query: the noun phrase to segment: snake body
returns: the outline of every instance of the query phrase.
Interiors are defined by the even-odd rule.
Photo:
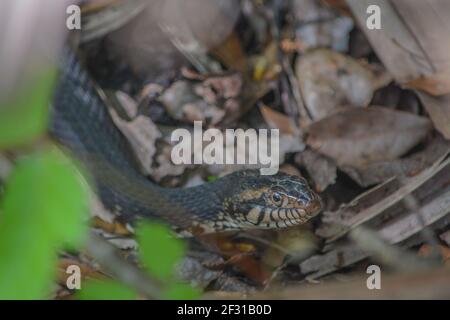
[[[320,210],[321,204],[319,196],[311,190],[303,178],[280,173],[272,176],[261,176],[258,170],[246,170],[233,173],[209,183],[187,188],[163,188],[149,180],[140,172],[140,168],[126,139],[115,126],[102,99],[88,75],[72,52],[68,50],[64,53],[64,60],[52,107],[51,135],[80,160],[93,178],[93,183],[105,207],[127,220],[133,221],[139,218],[149,218],[158,219],[184,229],[199,227],[206,232],[212,232],[251,228],[281,228],[304,223]]]

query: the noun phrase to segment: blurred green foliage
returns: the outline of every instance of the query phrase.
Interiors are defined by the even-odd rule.
[[[58,151],[50,147],[19,161],[12,175],[8,180],[0,206],[0,299],[41,299],[48,296],[55,273],[57,250],[62,248],[64,244],[72,247],[80,245],[86,233],[86,226],[84,222],[87,211],[87,195],[73,164]]]
[[[162,298],[166,299],[177,300],[192,300],[197,299],[201,296],[201,292],[200,290],[189,285],[190,284],[175,282],[177,283],[173,283],[167,287],[164,293]]]
[[[77,298],[83,300],[133,300],[137,298],[137,294],[133,290],[122,284],[114,280],[89,280],[86,284],[82,289],[77,295]]]
[[[170,229],[166,225],[155,223],[147,222],[139,225],[136,230],[137,239],[139,244],[139,256],[144,267],[148,272],[151,277],[160,280],[163,290],[160,297],[155,298],[176,299],[195,299],[199,297],[200,291],[187,284],[177,281],[175,274],[175,268],[185,254],[185,246],[181,239],[175,238]],[[130,296],[130,289],[116,282],[91,280],[87,283],[85,288],[82,288],[79,298],[84,299],[93,299],[98,300],[118,298],[128,299]],[[110,288],[114,289],[110,294]],[[134,296],[138,295],[135,292]]]
[[[56,70],[47,70],[34,77],[34,79],[21,87],[6,101],[0,101],[0,149],[9,148],[32,142],[38,136],[46,132],[48,123],[49,115],[49,102],[56,75]]]
[[[88,203],[88,192],[75,165],[55,147],[48,143],[33,146],[34,151],[19,160],[12,174],[6,182],[4,194],[0,194],[0,299],[43,299],[51,297],[51,291],[56,274],[57,256],[61,249],[79,249],[87,235]],[[46,132],[49,118],[49,103],[56,72],[52,70],[42,74],[16,92],[15,96],[7,102],[0,100],[0,150],[29,144]],[[182,241],[173,237],[168,227],[154,223],[147,223],[137,227],[137,237],[140,244],[140,253],[143,265],[151,276],[162,281],[165,289],[159,298],[178,299],[198,298],[199,292],[188,285],[175,281],[174,268],[186,252]],[[105,281],[89,281],[82,285],[83,290],[77,295],[81,299],[134,299],[138,295],[133,290],[114,280]]]
[[[165,225],[153,223],[144,223],[137,228],[136,233],[139,245],[139,251],[142,262],[147,271],[160,280],[168,280],[174,276],[174,267],[184,255],[185,251],[184,243],[179,239],[174,238],[169,229]]]
[[[60,152],[45,143],[45,147],[19,160],[12,174],[6,182],[4,193],[0,199],[0,299],[40,299],[49,297],[56,270],[57,252],[65,245],[72,247],[79,246],[86,234],[87,202],[87,195],[74,165]],[[44,133],[48,123],[49,102],[55,77],[55,69],[42,73],[17,91],[7,102],[1,100],[0,113],[0,149],[13,147],[29,143]]]

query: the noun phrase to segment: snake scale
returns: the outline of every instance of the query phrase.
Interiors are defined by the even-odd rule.
[[[89,172],[96,190],[105,207],[127,221],[133,221],[144,218],[153,218],[187,230],[200,227],[203,232],[212,232],[256,228],[282,228],[304,223],[319,212],[321,208],[321,199],[307,184],[303,178],[282,173],[270,176],[260,175],[259,170],[244,170],[227,175],[213,182],[205,183],[199,186],[184,188],[164,188],[152,182],[140,172],[140,168],[126,139],[113,123],[106,106],[94,84],[73,53],[66,49],[64,55],[60,76],[52,104],[51,135],[77,158]]]

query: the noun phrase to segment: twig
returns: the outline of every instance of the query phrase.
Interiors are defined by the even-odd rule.
[[[161,286],[156,280],[149,278],[149,276],[137,267],[131,263],[126,261],[120,257],[116,248],[105,240],[96,235],[91,233],[86,245],[86,251],[91,256],[109,273],[114,277],[121,281],[125,284],[136,290],[147,297],[156,299],[161,298]]]
[[[293,119],[297,127],[299,124],[299,115],[303,118],[306,123],[311,122],[311,117],[306,109],[298,83],[291,66],[289,58],[286,55],[281,48],[281,13],[282,1],[278,0],[274,2],[273,12],[267,12],[268,17],[272,20],[271,31],[273,37],[277,45],[277,57],[282,69],[282,72],[280,76],[281,89],[284,89],[287,95],[285,103],[285,110]]]
[[[450,158],[444,159],[448,156],[448,151],[431,166],[415,176],[404,180],[402,186],[396,191],[377,203],[345,221],[345,228],[341,229],[335,234],[331,236],[327,239],[327,243],[330,243],[339,239],[352,229],[362,224],[367,222],[380,214],[386,209],[404,199],[404,197],[418,188],[440,171],[450,163]]]
[[[403,202],[408,210],[414,213],[419,223],[422,227],[421,232],[425,241],[431,246],[431,257],[438,259],[440,256],[440,250],[438,241],[436,237],[430,228],[426,224],[422,208],[420,207],[416,198],[411,194],[407,194],[403,200]]]
[[[396,269],[400,271],[404,271],[408,272],[426,270],[439,265],[440,261],[433,259],[423,259],[401,248],[389,244],[384,240],[374,231],[362,226],[360,226],[349,233],[350,238],[356,243],[356,245],[365,251],[370,254],[370,256],[381,262],[384,266],[388,266]]]

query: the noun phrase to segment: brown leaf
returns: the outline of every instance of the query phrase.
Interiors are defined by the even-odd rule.
[[[146,174],[152,174],[153,157],[156,152],[155,141],[161,137],[162,135],[157,126],[153,123],[151,119],[142,115],[137,116],[131,121],[126,121],[121,118],[113,108],[109,108],[110,113],[115,124],[128,140]]]
[[[228,69],[239,71],[245,74],[247,66],[247,58],[244,51],[242,47],[241,41],[238,36],[236,32],[232,32],[220,45],[210,50],[211,54],[216,57],[228,67]]]
[[[416,79],[423,75],[429,74],[431,69],[449,73],[449,60],[450,42],[441,40],[447,38],[450,30],[450,25],[446,23],[450,7],[450,1],[385,1],[382,6],[382,10],[385,21],[390,22],[383,25],[382,29],[373,32],[367,28],[361,28],[385,67],[398,83],[404,83],[412,79]],[[442,133],[446,139],[450,139],[450,95],[436,97],[423,91],[418,91],[418,96],[434,124],[436,129]],[[353,13],[355,18],[361,26],[366,23],[367,15],[366,11],[368,1],[346,0]]]
[[[298,153],[295,157],[295,162],[300,165],[304,166],[306,170],[314,182],[314,186],[315,190],[321,192],[325,190],[328,186],[334,184],[336,180],[337,176],[337,168],[335,162],[309,149],[307,149],[302,152]]]
[[[68,277],[72,274],[66,273],[67,268],[72,265],[77,265],[80,269],[81,274],[83,279],[103,279],[107,277],[98,270],[93,267],[87,263],[78,258],[74,257],[68,257],[66,258],[62,258],[58,261],[57,274],[57,282],[63,285],[65,285]]]
[[[324,49],[318,49],[310,52],[302,56],[296,63],[296,74],[299,81],[299,86],[303,96],[306,107],[314,120],[319,120],[331,114],[336,112],[339,108],[351,106],[358,107],[363,107],[367,106],[372,98],[375,87],[378,83],[377,79],[372,71],[366,64],[362,64],[352,58],[330,50]]]
[[[401,156],[421,141],[431,129],[431,124],[428,119],[405,112],[379,107],[372,107],[368,108],[351,108],[330,116],[311,125],[308,133],[307,144],[313,149],[333,159],[340,165],[346,165],[358,167],[377,161],[390,160]]]
[[[142,12],[123,27],[108,34],[108,52],[113,52],[124,59],[136,73],[146,77],[150,75],[155,76],[163,73],[167,73],[183,64],[187,57],[191,62],[195,61],[202,65],[198,57],[204,58],[208,49],[217,46],[225,40],[232,30],[240,11],[239,1],[233,0],[221,0],[217,1],[203,0],[182,1],[178,0],[155,0],[153,1],[143,1],[146,6]],[[121,1],[129,4],[136,1]]]
[[[99,228],[109,233],[110,233],[122,236],[128,236],[132,235],[132,232],[124,225],[117,221],[114,221],[111,223],[103,220],[98,217],[93,217],[93,226],[97,228]]]
[[[369,164],[367,166],[359,168],[344,166],[340,168],[359,184],[364,187],[383,182],[392,177],[408,177],[416,175],[426,168],[430,166],[439,158],[449,150],[450,146],[450,142],[439,136],[428,143],[423,150],[410,156],[394,160],[377,162]]]
[[[288,134],[292,135],[299,131],[295,126],[290,118],[286,115],[276,111],[264,105],[260,105],[260,110],[264,119],[269,126],[270,127],[275,129],[279,129],[281,134]]]
[[[251,279],[261,285],[265,284],[269,280],[271,276],[271,272],[267,270],[264,265],[260,263],[260,262],[250,255],[246,254],[239,254],[231,257],[227,262],[233,265]]]
[[[441,73],[428,76],[422,76],[418,78],[403,84],[403,87],[411,89],[416,89],[424,91],[434,96],[439,96],[443,95],[450,94],[450,75],[447,73]]]

